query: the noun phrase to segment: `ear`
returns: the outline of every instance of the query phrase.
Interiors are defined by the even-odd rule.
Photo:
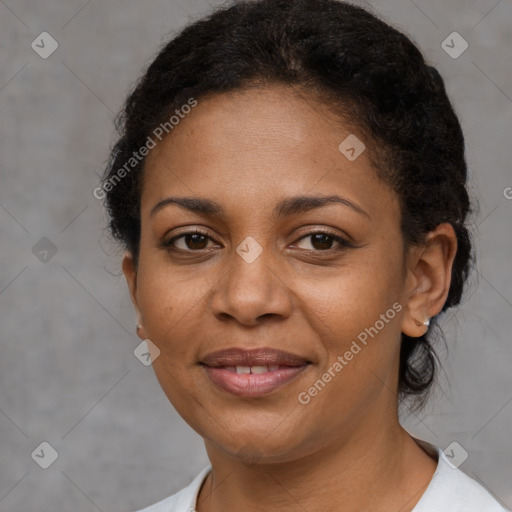
[[[453,263],[457,249],[457,240],[455,232],[451,224],[445,223],[439,225],[428,234],[424,244],[414,247],[409,256],[406,284],[406,306],[401,329],[403,333],[411,337],[419,337],[426,333],[428,326],[423,323],[439,313],[447,299],[450,287]]]
[[[137,288],[137,269],[133,257],[130,252],[126,252],[123,257],[122,264],[122,269],[128,286],[131,299],[137,315],[137,325],[142,327],[136,329],[138,336],[142,339],[146,339],[144,327],[141,314],[138,303]]]

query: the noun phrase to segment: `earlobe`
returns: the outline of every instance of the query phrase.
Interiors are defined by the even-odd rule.
[[[411,337],[419,337],[425,334],[428,330],[430,319],[441,311],[447,298],[451,282],[452,267],[457,248],[457,239],[453,227],[448,222],[439,225],[429,233],[424,244],[416,249],[409,268],[408,287],[405,291],[407,295],[406,306],[402,326],[402,332]]]

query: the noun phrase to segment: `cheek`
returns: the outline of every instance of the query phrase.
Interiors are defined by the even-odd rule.
[[[401,314],[403,307],[400,303],[401,261],[392,250],[369,250],[360,252],[360,256],[355,263],[337,270],[335,275],[315,280],[313,287],[302,286],[302,297],[306,306],[303,311],[321,341],[325,357],[319,375],[325,384],[325,391],[321,382],[312,393],[324,396],[318,402],[322,402],[329,395],[329,400],[341,401],[339,405],[347,407],[351,396],[361,396],[373,393],[394,378],[400,340]]]
[[[191,276],[186,279],[168,265],[142,260],[140,267],[138,279],[138,290],[139,306],[147,336],[162,350],[173,348],[173,353],[184,344],[179,342],[184,333],[197,332],[198,316],[201,312],[198,306],[211,285],[207,276]]]
[[[347,263],[335,268],[328,272],[323,268],[321,272],[312,270],[309,274],[305,272],[290,277],[296,295],[302,303],[302,312],[314,326],[317,331],[324,334],[323,339],[327,341],[332,348],[342,350],[344,345],[366,328],[372,326],[401,296],[401,273],[400,260],[390,248],[361,248],[350,257],[346,259]],[[389,315],[396,316],[396,311],[392,310]]]
[[[205,293],[206,278],[185,280],[166,265],[157,265],[147,259],[140,267],[141,271],[138,277],[138,287],[139,303],[146,335],[160,349],[160,355],[152,362],[153,369],[161,387],[170,401],[188,422],[191,407],[190,396],[201,396],[195,388],[194,375],[191,371],[194,359],[195,345],[190,342],[192,336],[200,335],[201,331],[198,327],[202,322],[201,311],[198,305]]]

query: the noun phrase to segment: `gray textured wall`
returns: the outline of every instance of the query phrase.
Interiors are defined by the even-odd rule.
[[[178,416],[162,393],[151,368],[143,365],[132,354],[140,340],[134,335],[135,319],[124,280],[120,276],[120,254],[102,231],[107,219],[92,194],[113,136],[113,118],[130,86],[167,36],[187,22],[211,11],[214,1],[166,0],[135,1],[63,0],[0,0],[0,333],[0,508],[1,512],[92,511],[132,510],[167,496],[187,484],[207,462],[201,439]],[[370,2],[376,11],[411,36],[443,74],[466,135],[472,192],[481,207],[474,219],[479,261],[462,310],[445,318],[444,327],[451,352],[442,352],[446,376],[436,395],[438,400],[419,416],[404,419],[410,431],[444,448],[456,440],[470,455],[460,468],[484,484],[506,507],[512,507],[512,344],[510,338],[512,322],[511,230],[512,198],[511,147],[512,94],[512,4],[510,0],[389,0]],[[451,57],[440,45],[455,30],[470,44],[459,58]],[[59,454],[48,470],[35,463],[50,462],[50,449],[43,446],[44,457],[30,456],[46,440]],[[38,53],[50,52],[51,40],[37,37],[46,30],[58,43],[58,49],[45,60],[30,46],[34,39]],[[456,40],[452,52],[462,48]]]

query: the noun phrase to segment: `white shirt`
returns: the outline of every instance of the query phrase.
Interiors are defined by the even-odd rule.
[[[435,472],[429,484],[421,498],[414,508],[412,512],[510,512],[501,506],[483,486],[454,466],[449,459],[441,449],[425,441],[415,438],[416,442],[433,454],[437,453],[438,464]],[[211,466],[206,466],[189,485],[173,495],[137,512],[194,512],[198,493],[204,481],[211,470]]]

